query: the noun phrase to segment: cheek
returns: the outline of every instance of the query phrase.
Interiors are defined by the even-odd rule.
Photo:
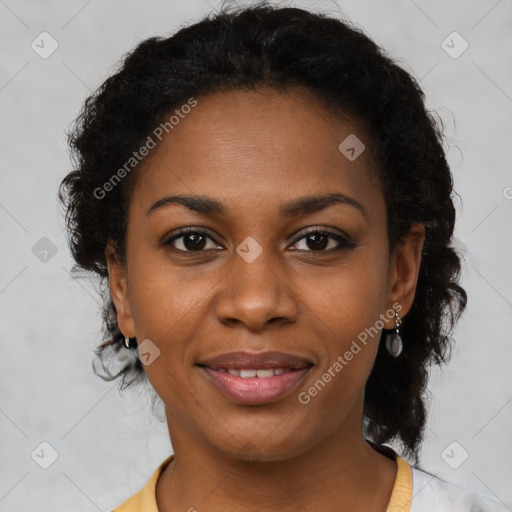
[[[201,335],[202,323],[210,317],[209,299],[215,284],[222,276],[214,271],[210,272],[199,272],[191,267],[178,267],[169,265],[161,255],[140,250],[132,252],[132,259],[129,274],[131,308],[137,335],[140,341],[150,339],[161,350],[158,358],[144,369],[154,389],[164,402],[178,408],[190,401],[183,398],[189,398],[193,390],[184,384],[190,377],[189,373],[197,352],[197,345],[194,341],[198,338],[205,338]]]
[[[363,248],[347,265],[308,288],[306,297],[308,302],[307,315],[311,315],[311,320],[322,333],[321,339],[325,356],[317,377],[323,381],[316,386],[325,397],[317,402],[333,400],[338,401],[348,400],[356,395],[358,390],[363,388],[374,364],[383,325],[380,319],[385,303],[386,281],[385,262],[379,254],[367,248]]]
[[[325,357],[316,372],[315,377],[308,382],[307,386],[299,390],[297,401],[308,409],[308,415],[305,421],[310,421],[310,427],[314,429],[320,417],[323,430],[327,432],[338,427],[356,401],[364,399],[364,387],[373,367],[377,353],[380,337],[380,330],[373,328],[378,318],[371,315],[371,306],[368,301],[362,301],[358,304],[354,301],[347,306],[341,306],[328,311],[329,317],[324,316],[324,320],[329,326],[329,334],[321,338]],[[367,300],[372,296],[366,296]]]
[[[166,343],[176,339],[176,330],[182,338],[186,337],[203,304],[207,301],[208,293],[212,287],[212,282],[207,273],[190,272],[185,268],[179,268],[165,263],[161,256],[155,257],[150,254],[134,254],[133,263],[133,271],[130,277],[130,292],[132,311],[136,328],[140,335]]]
[[[310,274],[303,274],[297,284],[301,286],[301,296],[318,320],[327,324],[334,333],[343,333],[343,338],[357,336],[362,329],[373,324],[382,312],[382,308],[385,303],[387,280],[386,261],[381,252],[377,250],[377,244],[358,247],[343,264],[327,271],[310,270]]]
[[[195,393],[186,383],[189,378],[190,363],[193,358],[193,338],[198,336],[200,319],[206,315],[205,306],[213,283],[204,275],[196,274],[195,278],[185,269],[179,269],[163,262],[161,257],[141,251],[133,253],[130,281],[130,290],[132,310],[136,332],[140,341],[150,339],[160,350],[158,357],[150,364],[143,367],[151,384],[166,405],[169,405],[176,414],[184,413],[194,401],[190,397]]]

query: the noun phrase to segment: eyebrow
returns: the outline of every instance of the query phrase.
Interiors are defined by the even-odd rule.
[[[322,210],[333,204],[345,204],[354,207],[360,212],[367,222],[369,222],[369,216],[362,204],[353,198],[337,192],[319,196],[310,196],[300,197],[280,205],[279,210],[280,216],[287,218],[303,215],[311,214]],[[223,204],[215,199],[204,196],[176,195],[163,197],[154,203],[147,211],[147,215],[165,206],[173,204],[180,204],[184,206],[188,209],[204,215],[222,215],[227,213],[227,210]]]

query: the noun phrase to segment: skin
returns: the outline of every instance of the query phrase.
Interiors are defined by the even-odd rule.
[[[141,168],[129,203],[126,265],[116,259],[113,243],[107,247],[110,287],[122,333],[141,341],[149,338],[162,352],[144,371],[163,402],[176,459],[162,472],[155,488],[159,510],[165,512],[189,510],[228,511],[292,510],[385,512],[397,473],[396,462],[374,450],[363,438],[364,387],[376,357],[381,330],[306,406],[297,401],[298,392],[306,390],[344,354],[359,335],[398,302],[402,319],[413,303],[425,233],[421,223],[412,226],[404,245],[389,255],[386,226],[386,204],[365,133],[353,119],[335,119],[310,91],[298,88],[282,93],[272,90],[218,92],[197,98],[199,104],[165,136]],[[238,405],[225,398],[205,378],[196,364],[200,359],[242,349],[251,351],[280,350],[309,358],[315,364],[297,389],[275,402],[257,406]],[[278,213],[279,204],[301,196],[342,193],[362,203],[368,217],[349,204],[332,204],[317,212],[284,219]],[[220,215],[203,215],[176,203],[146,213],[156,201],[170,194],[203,195],[222,201],[227,211]],[[332,250],[340,244],[330,237],[319,250],[305,232],[314,227],[353,238],[357,247]],[[166,247],[158,244],[180,228],[190,226],[208,231],[209,238],[194,252],[194,244],[186,236]],[[350,162],[337,147],[351,133],[367,144],[365,152]],[[263,252],[250,264],[235,251],[249,235],[259,243]],[[394,319],[384,317],[384,328],[394,329]]]

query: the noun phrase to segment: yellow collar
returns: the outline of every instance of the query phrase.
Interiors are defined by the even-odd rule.
[[[389,503],[386,512],[409,512],[410,510],[413,494],[412,467],[401,457],[395,453],[395,457],[398,467],[397,474]]]

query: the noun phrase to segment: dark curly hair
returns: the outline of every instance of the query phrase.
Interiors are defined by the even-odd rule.
[[[387,207],[387,226],[390,251],[400,244],[413,222],[425,226],[425,239],[414,302],[400,329],[405,342],[400,358],[392,358],[380,342],[375,364],[365,387],[364,428],[369,439],[380,444],[395,440],[401,442],[404,454],[417,462],[419,448],[423,439],[427,411],[425,399],[430,365],[446,363],[450,356],[453,327],[467,304],[467,294],[459,284],[461,257],[451,244],[455,220],[455,209],[452,200],[453,179],[443,150],[443,123],[424,107],[425,96],[415,79],[364,33],[349,21],[296,8],[258,4],[248,8],[225,9],[179,31],[169,38],[153,37],[142,42],[124,58],[119,68],[86,101],[68,137],[74,168],[64,179],[59,188],[59,199],[65,208],[68,243],[77,266],[99,276],[104,303],[103,316],[106,339],[95,352],[105,368],[103,355],[107,349],[128,354],[116,318],[116,312],[109,290],[105,250],[108,239],[113,240],[119,260],[124,262],[127,209],[138,166],[100,201],[95,193],[131,157],[156,126],[175,109],[189,100],[214,91],[249,90],[267,86],[283,92],[296,86],[309,88],[332,115],[349,115],[361,123],[370,142]],[[106,381],[122,377],[121,389],[146,378],[139,358],[134,357],[118,372],[101,375]]]

